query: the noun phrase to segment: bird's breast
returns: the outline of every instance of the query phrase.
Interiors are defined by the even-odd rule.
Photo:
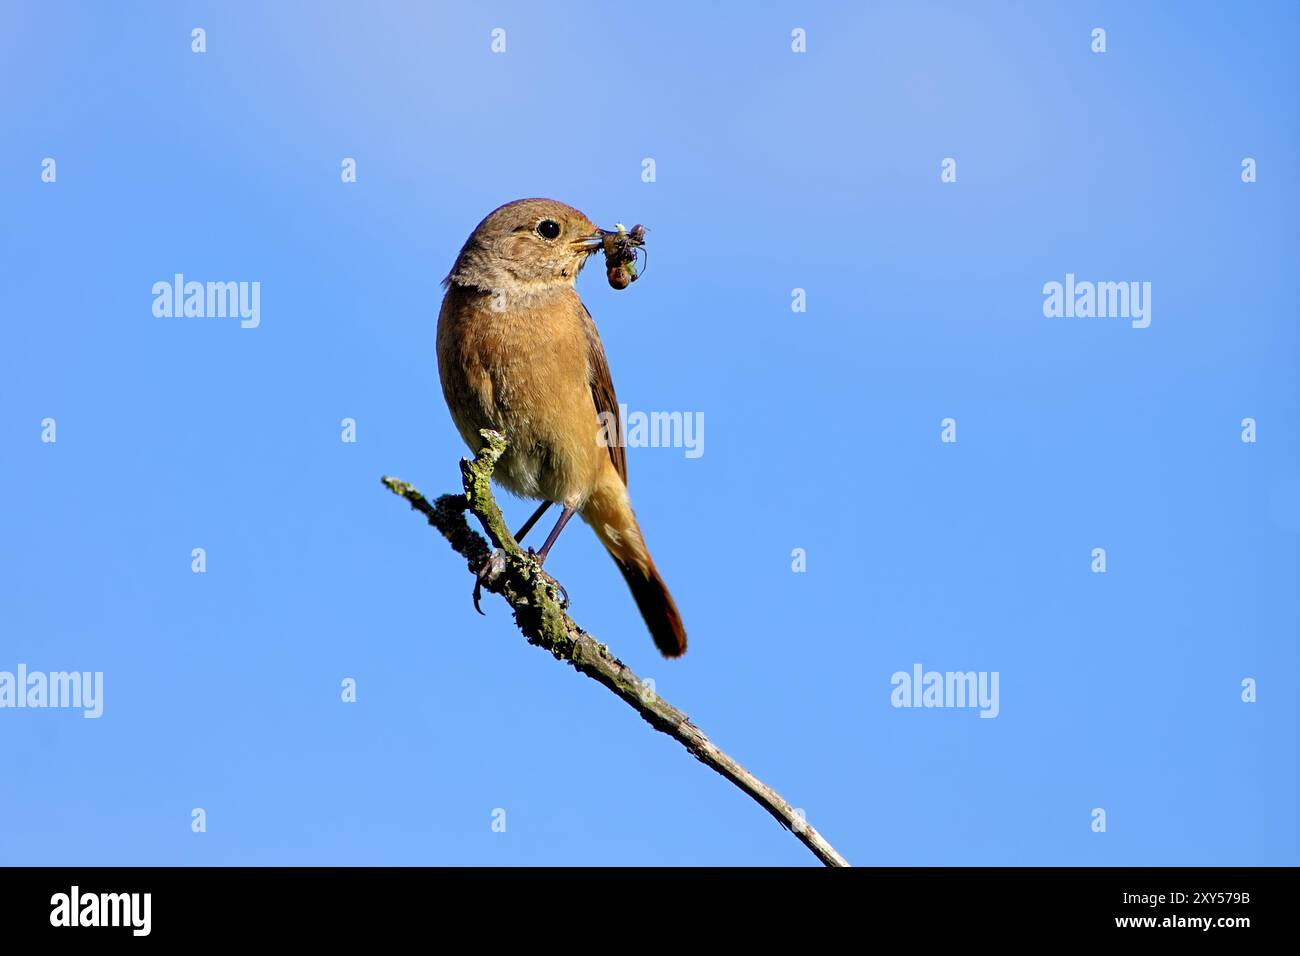
[[[590,391],[586,338],[575,293],[532,307],[494,311],[484,296],[468,296],[454,285],[444,300],[438,331],[439,364],[444,394],[457,429],[473,451],[481,447],[480,429],[493,428],[508,437],[508,450],[497,465],[496,476],[506,488],[522,496],[568,503],[585,500],[599,463],[598,424]]]

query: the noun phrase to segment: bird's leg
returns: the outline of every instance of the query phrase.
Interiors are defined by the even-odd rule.
[[[545,513],[554,502],[544,501],[536,511],[521,527],[515,535],[516,542],[522,542],[524,537],[534,526],[537,522]]]
[[[540,551],[535,554],[539,565],[544,564],[547,555],[565,526],[576,512],[574,508],[565,506],[559,519],[545,541]]]
[[[476,575],[473,597],[474,608],[483,615],[480,604],[482,586],[496,567],[503,556],[503,551],[497,550],[486,560]],[[545,513],[554,502],[544,501],[534,513],[521,527],[514,537],[517,542],[521,542],[525,536]],[[565,598],[567,604],[567,592]]]

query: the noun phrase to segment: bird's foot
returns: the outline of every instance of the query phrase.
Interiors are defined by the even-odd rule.
[[[490,585],[505,571],[505,552],[499,549],[491,554],[477,572],[472,597],[475,610],[482,615],[484,614],[480,606],[481,591],[484,584]]]
[[[536,560],[538,564],[538,574],[552,586],[557,593],[561,607],[566,609],[569,605],[569,598],[567,591],[561,583],[541,569],[541,565],[545,559],[545,555],[539,556],[532,548],[528,548],[528,554]]]
[[[503,550],[497,549],[485,561],[476,574],[475,583],[472,596],[475,610],[484,615],[480,605],[482,589],[486,585],[490,590],[497,579],[504,573],[506,566],[506,556]],[[569,598],[567,591],[561,583],[541,569],[541,561],[545,559],[540,557],[530,548],[528,554],[539,562],[537,573],[555,590],[562,608],[568,608]]]

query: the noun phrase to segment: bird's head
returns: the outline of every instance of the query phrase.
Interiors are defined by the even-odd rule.
[[[571,285],[590,255],[601,248],[605,232],[596,227],[581,211],[558,201],[547,199],[522,199],[503,205],[487,215],[468,238],[444,284],[454,284],[520,297],[541,293],[558,286]]]

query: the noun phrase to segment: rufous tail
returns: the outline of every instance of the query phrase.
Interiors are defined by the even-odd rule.
[[[621,479],[611,471],[612,478],[602,483],[588,499],[581,512],[614,559],[625,580],[658,649],[665,657],[674,658],[686,653],[687,636],[675,602],[650,557]]]

